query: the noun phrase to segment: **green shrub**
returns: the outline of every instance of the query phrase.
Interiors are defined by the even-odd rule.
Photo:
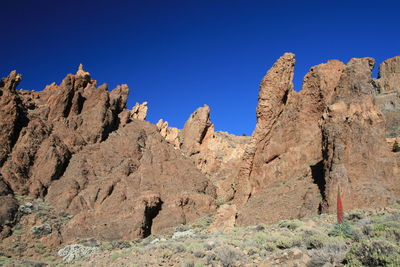
[[[357,210],[351,210],[345,217],[346,220],[351,221],[358,221],[364,218],[364,216],[362,212],[363,211]]]
[[[346,256],[346,259],[349,266],[400,266],[400,251],[399,247],[387,241],[383,240],[367,240],[362,242],[353,244],[349,252]]]
[[[400,242],[400,222],[390,221],[386,221],[388,222],[381,223],[374,225],[373,229],[373,233],[372,236],[377,238],[381,238],[387,240],[392,240],[398,242]]]
[[[281,228],[286,228],[292,230],[294,230],[304,225],[305,224],[301,221],[296,219],[294,220],[283,220],[279,222],[278,226]]]
[[[341,237],[346,238],[352,238],[353,236],[353,232],[351,227],[349,223],[346,220],[342,222],[344,223],[339,224],[335,224],[334,228],[333,229],[329,234],[331,236]]]
[[[301,245],[301,239],[298,237],[283,237],[279,239],[277,239],[275,243],[277,248],[282,249],[286,249]]]
[[[303,243],[307,249],[313,249],[322,248],[327,241],[328,237],[323,235],[315,234],[311,235],[304,235],[303,239]]]

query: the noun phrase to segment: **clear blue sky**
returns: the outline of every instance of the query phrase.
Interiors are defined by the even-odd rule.
[[[298,56],[295,72],[295,89],[300,90],[303,77],[310,67],[334,58],[346,62],[352,57],[374,57],[379,64],[386,59],[400,54],[400,1],[268,1],[246,0],[241,1],[175,0],[108,1],[104,0],[87,1],[67,0],[1,0],[0,47],[0,75],[5,76],[10,70],[15,69],[24,75],[20,88],[40,90],[52,82],[60,83],[67,73],[75,73],[79,63],[83,63],[85,67],[100,84],[106,82],[111,90],[118,84],[127,83],[131,91],[128,103],[128,109],[137,102],[149,101],[148,120],[155,123],[161,118],[169,121],[170,125],[181,128],[188,117],[197,107],[207,104],[211,107],[211,118],[217,129],[241,135],[243,133],[250,135],[255,125],[255,111],[259,82],[277,58],[285,52],[293,52]]]

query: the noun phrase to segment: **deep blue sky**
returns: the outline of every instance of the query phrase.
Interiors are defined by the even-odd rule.
[[[295,75],[295,89],[300,90],[303,77],[310,67],[334,58],[346,62],[352,57],[373,57],[380,63],[386,59],[400,54],[400,36],[399,1],[261,1],[251,0],[235,1],[181,0],[138,1],[104,0],[89,1],[65,0],[0,0],[0,35],[0,73],[3,77],[13,68],[24,75],[20,88],[40,90],[52,82],[60,83],[67,73],[75,73],[79,63],[83,63],[85,67],[100,84],[106,82],[111,90],[118,84],[127,83],[131,91],[128,103],[129,109],[137,102],[149,101],[148,120],[155,123],[161,118],[169,121],[171,126],[182,128],[189,115],[198,107],[207,104],[211,106],[211,118],[217,129],[241,135],[243,133],[250,135],[255,125],[255,111],[259,82],[277,58],[285,52],[294,52],[297,56]]]

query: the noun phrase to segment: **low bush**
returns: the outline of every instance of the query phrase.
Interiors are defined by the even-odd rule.
[[[317,249],[312,252],[310,261],[308,265],[310,267],[318,267],[323,266],[327,263],[332,264],[329,266],[334,266],[341,265],[345,258],[347,252],[347,248],[345,243],[337,239],[329,239],[329,242],[327,242],[319,249]]]
[[[362,242],[353,244],[349,252],[346,256],[346,260],[349,266],[400,266],[400,251],[399,247],[385,240],[367,240]]]
[[[296,220],[284,220],[279,222],[278,226],[282,228],[286,228],[292,230],[294,230],[301,226],[305,225],[304,224],[302,221],[298,220],[294,219]]]
[[[220,261],[223,267],[229,267],[236,263],[240,258],[241,257],[241,253],[237,250],[231,246],[222,246],[215,250],[216,259]]]
[[[353,232],[351,227],[347,220],[342,222],[344,223],[337,223],[329,234],[330,236],[334,236],[338,237],[339,236],[345,238],[352,238],[353,236]]]

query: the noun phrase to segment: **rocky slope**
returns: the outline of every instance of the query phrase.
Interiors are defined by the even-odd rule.
[[[68,74],[60,85],[53,83],[41,91],[16,90],[22,76],[14,71],[0,82],[0,237],[7,246],[15,242],[16,232],[35,227],[28,235],[18,235],[18,242],[28,245],[37,241],[53,250],[79,240],[91,238],[104,241],[141,239],[153,234],[168,234],[178,225],[186,225],[204,216],[215,215],[210,231],[231,230],[236,226],[273,223],[283,219],[296,219],[334,212],[338,186],[342,189],[345,208],[352,209],[391,205],[400,197],[400,154],[393,151],[393,143],[400,142],[399,121],[400,57],[389,59],[381,64],[378,78],[373,80],[371,73],[375,62],[372,58],[352,59],[346,64],[335,59],[314,67],[305,75],[301,92],[293,91],[295,54],[285,53],[271,68],[261,82],[256,110],[257,123],[251,137],[237,136],[222,132],[216,132],[210,118],[210,108],[205,104],[190,115],[183,129],[168,127],[168,122],[161,120],[155,125],[145,121],[148,107],[146,102],[135,105],[131,110],[125,109],[129,88],[124,84],[109,92],[107,85],[99,85],[80,65],[76,75]],[[43,200],[47,203],[39,217],[20,200],[26,198],[32,202]],[[36,253],[26,248],[19,256],[28,258]]]

